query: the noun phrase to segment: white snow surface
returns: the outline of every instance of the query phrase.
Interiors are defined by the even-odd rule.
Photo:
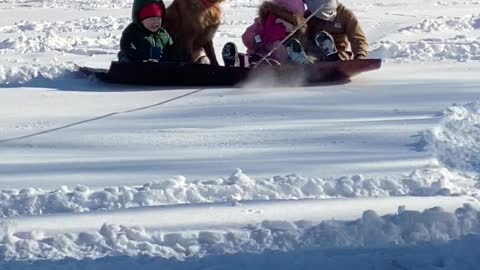
[[[268,220],[237,229],[210,231],[199,230],[186,233],[160,231],[154,228],[105,224],[98,230],[77,233],[75,232],[47,234],[40,231],[22,232],[11,231],[7,225],[3,230],[3,240],[0,244],[0,258],[5,261],[18,260],[37,260],[41,259],[58,260],[69,258],[81,259],[90,258],[99,258],[107,256],[132,256],[145,255],[157,257],[184,259],[188,257],[199,257],[241,253],[259,253],[267,251],[319,250],[335,248],[365,248],[399,246],[411,246],[426,242],[443,243],[474,233],[480,233],[480,216],[478,210],[467,204],[451,213],[447,212],[438,207],[420,211],[410,211],[400,208],[397,214],[381,216],[370,210],[363,213],[360,219],[349,221],[328,220],[315,224],[303,221],[294,222]],[[197,209],[201,214],[203,209]],[[162,214],[161,210],[156,214]]]
[[[472,60],[480,61],[480,38],[478,34],[480,27],[480,16],[475,14],[458,17],[441,16],[434,19],[425,19],[417,24],[400,29],[391,37],[402,37],[398,40],[394,40],[390,37],[384,38],[374,45],[376,48],[372,51],[371,56],[387,59],[393,59],[401,62],[410,61],[457,61],[462,62]]]
[[[480,147],[477,145],[480,138],[480,102],[476,101],[465,105],[460,105],[448,107],[443,113],[440,125],[426,132],[424,136],[430,148],[439,161],[445,166],[449,168],[471,174],[473,177],[477,177],[480,172]]]
[[[323,86],[295,87],[296,80],[287,86],[265,77],[237,88],[178,88],[107,85],[82,77],[76,70],[76,65],[106,68],[116,56],[122,31],[130,21],[132,0],[0,0],[0,205],[0,269],[232,269],[476,269],[480,262],[479,176],[480,172],[479,126],[480,118],[480,24],[479,1],[393,0],[387,2],[342,0],[358,17],[370,42],[370,56],[384,59],[382,69],[355,77],[349,84]],[[254,19],[260,1],[232,0],[221,4],[225,14],[214,42],[218,57],[224,42],[235,41],[242,51],[241,35]]]
[[[307,178],[295,175],[279,176],[267,179],[253,179],[238,170],[228,178],[208,181],[186,181],[185,177],[180,176],[165,180],[147,183],[141,186],[119,186],[94,189],[81,185],[70,189],[66,186],[50,191],[35,188],[2,190],[0,194],[0,216],[5,217],[71,212],[83,212],[147,206],[200,203],[249,200],[308,199],[320,199],[346,197],[380,197],[412,195],[417,196],[428,196],[458,194],[477,196],[477,191],[475,187],[455,183],[474,182],[469,178],[452,172],[445,168],[437,169],[426,168],[416,170],[407,176],[392,178],[366,178],[360,175],[335,179]]]

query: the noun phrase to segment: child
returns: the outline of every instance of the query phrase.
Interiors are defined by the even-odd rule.
[[[133,22],[123,31],[120,43],[120,51],[118,57],[120,62],[164,61],[169,61],[174,57],[173,48],[173,42],[171,37],[166,30],[162,28],[162,21],[165,15],[166,9],[162,0],[134,0],[132,11],[132,18]]]
[[[307,63],[308,61],[301,45],[301,41],[306,31],[306,27],[301,27],[285,45],[280,43],[288,34],[304,22],[304,13],[305,9],[303,0],[271,0],[263,3],[259,8],[259,15],[255,20],[254,24],[247,28],[242,37],[243,42],[247,49],[246,55],[238,54],[235,44],[230,42],[225,45],[222,51],[222,55],[226,66],[249,66],[260,60],[274,48],[279,46],[269,57],[265,62],[269,64],[283,64],[290,61],[302,64]]]
[[[312,46],[306,47],[308,53],[313,55],[320,60],[334,61],[338,60],[365,59],[368,54],[368,44],[364,33],[354,13],[336,0],[305,0],[308,11],[306,12],[307,16],[312,13],[318,11],[313,18],[308,21],[307,25],[307,36]]]

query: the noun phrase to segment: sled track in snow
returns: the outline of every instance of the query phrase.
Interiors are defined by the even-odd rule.
[[[60,130],[80,125],[86,123],[95,121],[121,114],[126,114],[147,109],[163,105],[185,97],[189,96],[207,89],[208,88],[201,88],[203,89],[198,89],[176,97],[163,101],[152,104],[128,110],[117,112],[108,113],[101,116],[96,117],[80,121],[62,126],[43,131],[17,137],[0,140],[0,143],[6,143],[20,140],[38,136],[44,134],[51,133]]]

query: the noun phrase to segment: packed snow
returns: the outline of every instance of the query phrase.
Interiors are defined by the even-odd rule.
[[[475,269],[480,262],[480,197],[478,180],[480,173],[479,127],[480,117],[480,26],[479,1],[428,0],[422,1],[343,1],[358,17],[369,39],[371,58],[383,58],[383,66],[379,71],[363,74],[342,85],[295,87],[264,79],[245,84],[238,88],[177,89],[153,87],[108,85],[84,77],[77,72],[77,65],[105,68],[116,58],[121,32],[130,21],[132,0],[26,0],[0,1],[0,173],[0,269],[143,269],[417,269]],[[222,4],[224,15],[214,42],[218,57],[224,42],[235,41],[242,52],[241,35],[254,19],[259,1],[232,0]]]
[[[24,19],[17,21],[13,24],[0,27],[0,55],[31,54],[31,60],[6,57],[8,61],[14,62],[9,65],[2,65],[0,72],[0,85],[4,85],[29,82],[37,78],[57,78],[70,73],[75,63],[82,64],[74,55],[87,56],[98,58],[95,62],[102,67],[109,67],[105,63],[114,59],[119,47],[118,42],[122,31],[130,21],[129,10],[132,1],[24,1],[25,3],[17,1],[12,5],[7,5],[6,10],[17,6],[48,10],[52,9],[71,8],[83,10],[93,10],[98,9],[103,13],[109,8],[126,15],[121,17],[103,16],[80,17],[76,20],[60,21],[33,21]],[[403,62],[422,61],[457,61],[480,60],[480,35],[478,34],[480,26],[480,18],[478,14],[458,16],[442,16],[435,18],[429,18],[415,24],[401,28],[377,41],[372,42],[371,57],[394,60]],[[224,20],[217,36],[220,41],[240,41],[240,31],[249,25],[249,21],[245,18],[245,14],[255,14],[255,4],[250,1],[241,1],[237,3],[227,3]],[[53,52],[56,58],[62,57],[62,61],[47,61],[37,57],[38,53]],[[363,11],[361,4],[353,3],[354,7],[359,6],[359,10]],[[412,40],[404,41],[411,35],[417,37]],[[216,47],[219,52],[222,44],[217,43]],[[378,7],[390,7],[374,3]],[[391,13],[395,17],[401,14]],[[231,17],[240,17],[233,21]],[[437,37],[435,33],[443,33]],[[239,8],[245,9],[239,12]]]
[[[349,197],[381,197],[414,195],[412,196],[459,195],[470,195],[478,197],[477,190],[474,186],[475,180],[466,176],[453,173],[445,168],[428,168],[416,170],[407,176],[389,179],[382,179],[368,178],[358,175],[335,179],[307,178],[295,175],[277,176],[267,179],[252,179],[239,169],[227,179],[220,178],[216,180],[202,181],[186,181],[185,177],[179,176],[166,180],[148,183],[141,186],[123,186],[107,187],[100,190],[92,189],[86,186],[79,186],[69,189],[66,185],[52,191],[33,188],[21,189],[3,189],[0,194],[0,216],[4,217],[71,212],[85,212],[99,210],[108,210],[134,207],[231,201],[255,200],[318,199]]]
[[[365,211],[359,219],[351,221],[330,220],[315,224],[304,221],[293,222],[279,221],[265,221],[259,224],[253,224],[238,230],[221,231],[175,232],[167,233],[137,226],[132,227],[119,225],[105,224],[97,231],[48,235],[43,232],[11,232],[6,225],[2,232],[3,239],[0,243],[0,258],[4,261],[21,260],[59,260],[67,258],[84,259],[95,259],[107,256],[145,256],[182,259],[209,256],[245,253],[258,254],[267,251],[321,250],[339,248],[368,248],[412,246],[432,241],[436,245],[442,244],[454,239],[460,239],[470,234],[480,234],[480,216],[478,210],[466,204],[451,214],[439,208],[433,208],[422,211],[408,211],[401,208],[397,214],[378,216],[373,210]]]
[[[372,56],[378,57],[384,59],[393,59],[399,61],[458,61],[462,62],[472,60],[480,60],[480,38],[478,34],[480,27],[480,15],[467,15],[460,17],[451,17],[443,16],[433,19],[425,19],[418,24],[400,29],[393,36],[402,37],[398,40],[391,40],[389,37],[379,41],[372,52]]]
[[[480,170],[480,150],[478,144],[480,137],[480,101],[475,101],[477,102],[449,107],[444,112],[439,126],[425,133],[424,137],[427,142],[429,147],[436,157],[445,167],[464,172],[469,174],[473,177],[478,177]]]
[[[454,30],[455,31],[475,30],[480,28],[480,15],[466,15],[468,16],[450,18],[450,17],[441,16],[435,19],[426,19],[419,23],[413,26],[406,27],[398,31],[403,33],[414,32],[424,33],[425,32],[437,32]]]

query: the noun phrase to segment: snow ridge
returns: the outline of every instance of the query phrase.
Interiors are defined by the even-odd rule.
[[[77,32],[75,33],[84,32],[106,32],[121,31],[131,22],[131,18],[127,17],[120,17],[116,18],[111,16],[103,16],[101,17],[90,17],[83,19],[68,21],[41,21],[37,22],[22,20],[17,22],[12,26],[8,26],[0,27],[0,31],[8,34],[23,33],[27,34],[32,32],[41,33],[47,33],[53,31],[60,33]]]
[[[432,61],[452,60],[460,62],[464,62],[470,60],[480,60],[480,38],[472,39],[460,35],[456,37],[444,40],[436,38],[426,39],[418,41],[407,42],[401,41],[381,41],[376,44],[375,48],[369,54],[369,56],[375,58],[400,60],[403,61],[419,61],[421,62]]]
[[[74,70],[73,60],[78,56],[90,56],[106,55],[113,59],[119,49],[119,41],[121,32],[132,19],[125,17],[115,18],[107,15],[102,17],[91,17],[79,20],[46,22],[42,21],[37,22],[21,20],[14,25],[1,27],[0,31],[6,38],[0,41],[0,55],[11,56],[11,60],[6,59],[0,67],[0,85],[8,85],[23,84],[36,79],[47,79],[51,80],[64,77]],[[27,58],[17,59],[19,54],[31,55]],[[44,55],[51,55],[45,59]]]
[[[114,53],[118,48],[118,42],[119,36],[111,35],[110,32],[95,38],[77,37],[66,37],[66,38],[59,36],[53,32],[49,32],[42,36],[28,37],[23,35],[17,38],[9,38],[0,42],[0,52],[4,53],[8,52],[29,53],[41,52],[58,51],[74,54],[87,55],[103,54]]]
[[[35,1],[27,0],[15,0],[14,3],[16,6],[36,8],[76,8],[85,10],[86,9],[111,8],[130,8],[132,4],[132,0],[39,0]]]
[[[480,15],[475,14],[458,17],[446,17],[444,16],[433,19],[425,19],[420,23],[400,29],[395,33],[390,34],[388,37],[373,43],[372,50],[369,55],[376,58],[389,59],[399,62],[407,62],[452,61],[463,62],[471,60],[480,60],[480,40],[478,31],[480,28]]]
[[[380,179],[368,178],[358,175],[334,179],[308,178],[296,175],[278,176],[267,179],[253,179],[238,169],[227,179],[187,182],[185,177],[179,176],[166,180],[148,183],[141,186],[124,186],[108,187],[101,190],[92,190],[85,186],[78,186],[71,189],[65,186],[52,191],[31,188],[19,190],[13,189],[0,191],[0,217],[5,217],[72,212],[83,212],[149,206],[194,203],[202,203],[249,200],[302,199],[311,199],[349,197],[379,197],[408,195],[423,196],[458,194],[472,194],[473,187],[457,184],[457,182],[464,183],[474,183],[471,179],[452,173],[446,169],[427,168],[414,171],[410,175],[391,179]]]
[[[373,211],[365,211],[360,219],[353,221],[325,221],[315,226],[305,222],[265,221],[260,224],[254,224],[240,230],[230,231],[191,231],[179,233],[165,233],[136,226],[130,227],[119,225],[105,224],[97,231],[90,232],[47,234],[43,232],[13,232],[5,223],[1,231],[0,256],[1,261],[24,260],[57,260],[66,258],[91,259],[109,256],[137,256],[144,255],[168,258],[184,259],[191,257],[203,257],[209,255],[222,255],[240,253],[261,253],[267,251],[289,251],[303,249],[362,248],[405,246],[417,245],[425,242],[446,242],[470,234],[478,234],[480,230],[480,213],[468,204],[452,213],[445,212],[439,207],[428,209],[422,212],[399,209],[399,213],[380,217]]]
[[[0,28],[1,32],[8,34],[9,38],[0,42],[0,54],[15,52],[20,53],[43,53],[53,51],[84,55],[105,54],[115,54],[119,48],[120,33],[130,21],[129,17],[114,18],[110,16],[102,17],[91,17],[84,19],[62,22],[58,21],[54,22],[41,22],[21,21],[12,26],[8,26]],[[87,36],[81,36],[80,33],[88,33],[98,33],[95,37]],[[16,34],[19,36],[11,36]]]
[[[57,61],[53,61],[48,65],[43,64],[24,65],[16,66],[0,65],[0,86],[22,84],[31,81],[35,79],[46,79],[51,80],[59,78],[68,76],[70,73],[75,71],[74,65],[70,63],[61,63]]]
[[[429,148],[437,159],[446,167],[452,169],[475,175],[480,174],[480,147],[478,143],[480,139],[480,101],[476,101],[462,106],[457,105],[449,107],[442,113],[442,117],[439,125],[423,134],[424,139],[427,143]]]
[[[420,33],[429,32],[436,32],[450,30],[460,31],[480,29],[480,15],[469,15],[461,17],[454,17],[454,18],[442,16],[435,19],[426,19],[416,25],[403,28],[398,31],[402,32],[422,32]]]

